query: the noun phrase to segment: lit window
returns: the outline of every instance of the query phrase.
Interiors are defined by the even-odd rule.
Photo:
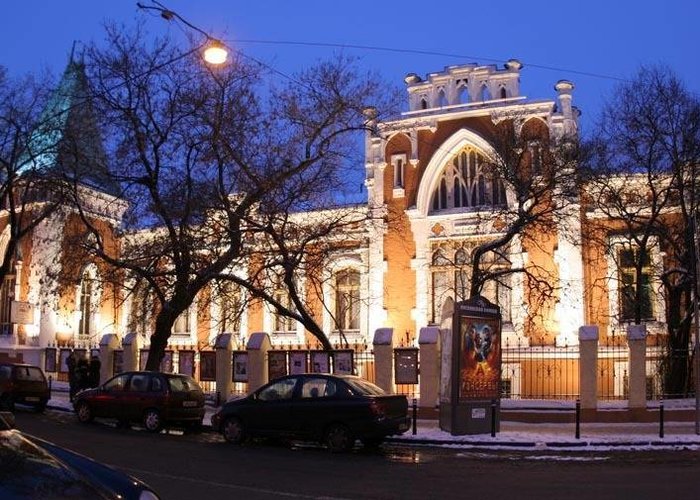
[[[335,288],[336,296],[335,305],[337,326],[339,330],[343,331],[354,330],[359,330],[360,288],[360,279],[359,272],[355,270],[345,270],[340,272],[336,276],[336,284]]]
[[[439,183],[432,196],[432,210],[436,211],[457,208],[466,208],[492,206],[503,206],[506,202],[505,186],[501,179],[489,170],[483,156],[472,149],[466,149],[454,157],[446,166],[441,175]]]

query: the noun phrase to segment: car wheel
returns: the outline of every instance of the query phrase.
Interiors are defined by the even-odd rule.
[[[0,397],[0,409],[6,410],[9,411],[13,411],[14,409],[14,399],[12,395],[8,393],[6,393],[1,396]]]
[[[329,450],[334,453],[341,452],[345,452],[351,450],[354,445],[355,440],[350,431],[345,425],[339,424],[334,424],[328,428],[325,437],[325,443]]]
[[[84,423],[88,423],[93,420],[94,416],[90,407],[86,402],[80,402],[76,408],[76,412],[79,422]]]
[[[235,417],[230,417],[225,420],[222,426],[221,431],[224,438],[227,442],[234,444],[242,444],[245,440],[245,429],[241,420]]]
[[[381,445],[384,441],[384,437],[380,437],[378,438],[369,438],[363,439],[361,440],[364,447],[370,449],[376,449],[381,446]]]
[[[155,409],[150,409],[145,411],[143,418],[143,424],[147,431],[152,432],[156,432],[160,431],[163,425],[161,415],[159,411]]]

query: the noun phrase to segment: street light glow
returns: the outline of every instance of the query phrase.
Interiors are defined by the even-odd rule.
[[[204,57],[205,61],[211,64],[215,65],[219,65],[225,63],[227,59],[228,53],[224,45],[219,41],[214,39],[210,41],[210,42],[204,52]]]

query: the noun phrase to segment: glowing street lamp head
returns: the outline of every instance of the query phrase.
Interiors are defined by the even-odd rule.
[[[207,47],[204,51],[204,60],[210,64],[215,65],[219,65],[225,63],[227,59],[228,53],[223,43],[215,39],[211,39]]]

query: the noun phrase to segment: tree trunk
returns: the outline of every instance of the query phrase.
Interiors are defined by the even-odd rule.
[[[146,366],[146,370],[151,371],[160,371],[161,362],[164,357],[169,338],[171,334],[174,323],[177,317],[171,313],[161,310],[156,318],[155,331],[151,337],[151,341]]]

